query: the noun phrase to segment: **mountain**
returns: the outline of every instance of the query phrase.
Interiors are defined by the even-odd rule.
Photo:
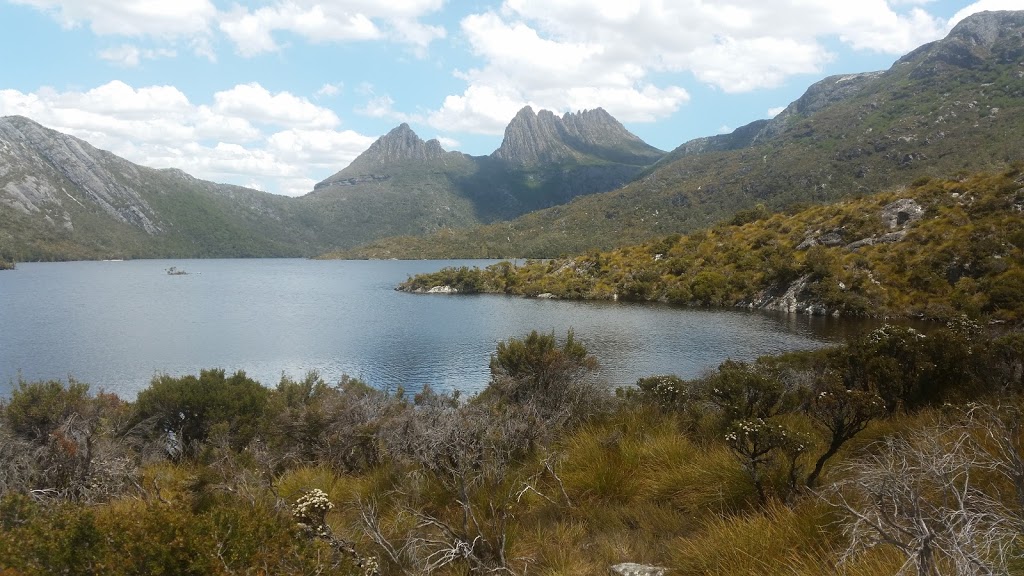
[[[43,127],[27,118],[13,116],[0,119],[0,258],[21,260],[156,257],[217,257],[301,255],[322,247],[311,234],[291,228],[296,216],[288,199],[248,189],[197,180],[178,170],[157,170],[136,165],[77,138]]]
[[[344,254],[349,257],[522,256],[546,257],[638,243],[655,237],[695,230],[750,210],[775,211],[867,194],[926,177],[945,177],[963,173],[998,170],[1024,157],[1024,12],[984,12],[963,20],[943,39],[923,46],[902,57],[887,71],[829,77],[809,87],[805,94],[772,120],[758,120],[729,134],[690,141],[672,151],[630,184],[611,192],[578,198],[568,204],[528,214],[510,222],[416,239],[404,238],[378,242]]]
[[[664,154],[638,140],[603,110],[566,115],[557,135],[573,153],[564,157],[523,165],[494,155],[481,158],[444,150],[436,140],[423,141],[404,123],[379,139],[345,169],[317,184],[312,192],[300,198],[286,198],[248,189],[198,180],[178,170],[157,170],[140,166],[22,117],[0,117],[0,260],[173,257],[306,256],[401,234],[423,234],[495,221],[565,202],[578,195],[612,190],[627,182]],[[509,131],[536,145],[550,136],[513,123]],[[515,144],[502,147],[514,156],[521,155]]]
[[[647,144],[630,132],[602,108],[566,114],[560,118],[545,109],[535,114],[531,107],[527,106],[521,109],[506,128],[502,144],[491,156],[514,165],[528,166],[546,163],[587,162],[602,161],[635,166],[648,166],[663,157],[663,152]]]
[[[379,139],[347,167],[316,185],[313,192],[302,200],[315,205],[332,229],[345,231],[329,238],[336,246],[349,247],[370,239],[396,235],[419,235],[510,219],[529,212],[568,202],[574,197],[613,190],[632,180],[664,155],[626,130],[620,123],[602,109],[566,114],[560,118],[545,109],[536,114],[527,106],[508,124],[501,147],[489,156],[475,157],[457,152],[445,152],[437,140],[423,141],[404,123]]]

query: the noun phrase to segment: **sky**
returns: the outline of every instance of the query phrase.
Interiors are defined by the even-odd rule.
[[[724,133],[758,119],[771,117],[825,76],[885,69],[914,47],[941,38],[961,19],[980,10],[1024,10],[1024,0],[677,0],[264,0],[0,0],[0,116],[21,115],[148,167],[181,169],[197,177],[296,197],[311,191],[315,183],[344,168],[376,139],[404,121],[423,139],[437,138],[445,148],[475,155],[489,154],[500,145],[505,126],[523,106],[563,113],[602,107],[648,143],[667,151],[693,138]]]

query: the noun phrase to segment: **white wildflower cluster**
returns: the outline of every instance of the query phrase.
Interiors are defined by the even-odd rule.
[[[725,435],[725,439],[735,450],[743,450],[742,444],[751,443],[765,443],[779,447],[785,446],[797,452],[803,452],[806,448],[806,440],[802,434],[789,430],[781,424],[768,422],[761,418],[756,418],[737,422],[733,425],[733,429]]]
[[[983,331],[982,326],[978,323],[965,315],[961,315],[951,319],[947,322],[946,326],[950,331],[962,336],[973,337],[980,335]]]
[[[889,341],[895,338],[899,338],[903,340],[920,340],[925,338],[924,334],[910,327],[902,327],[886,324],[868,334],[868,339],[872,344],[877,344]]]
[[[325,520],[326,514],[335,507],[325,492],[319,489],[313,489],[304,493],[293,506],[292,513],[298,524],[314,531],[320,535],[325,535],[328,530]]]

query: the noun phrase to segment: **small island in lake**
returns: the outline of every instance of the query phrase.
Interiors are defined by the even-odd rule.
[[[183,269],[179,269],[173,266],[167,269],[166,268],[166,273],[173,276],[182,275],[186,275],[189,273]]]

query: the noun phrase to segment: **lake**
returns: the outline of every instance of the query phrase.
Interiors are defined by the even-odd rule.
[[[185,375],[207,368],[242,370],[265,385],[274,386],[283,374],[298,378],[315,369],[330,383],[347,373],[380,388],[418,390],[426,383],[444,390],[477,391],[488,383],[488,360],[498,341],[524,336],[534,329],[563,337],[570,328],[601,363],[600,377],[612,385],[630,384],[645,375],[674,373],[689,379],[729,358],[751,360],[762,354],[816,347],[845,338],[859,324],[827,318],[724,310],[697,310],[650,304],[540,300],[489,295],[471,296],[418,295],[396,292],[393,288],[411,274],[436,270],[446,265],[488,265],[490,261],[317,261],[296,259],[150,260],[115,262],[20,263],[15,271],[0,272],[0,395],[7,395],[19,377],[29,380],[73,378],[131,399],[158,374]],[[169,275],[164,271],[173,266],[189,274]]]

